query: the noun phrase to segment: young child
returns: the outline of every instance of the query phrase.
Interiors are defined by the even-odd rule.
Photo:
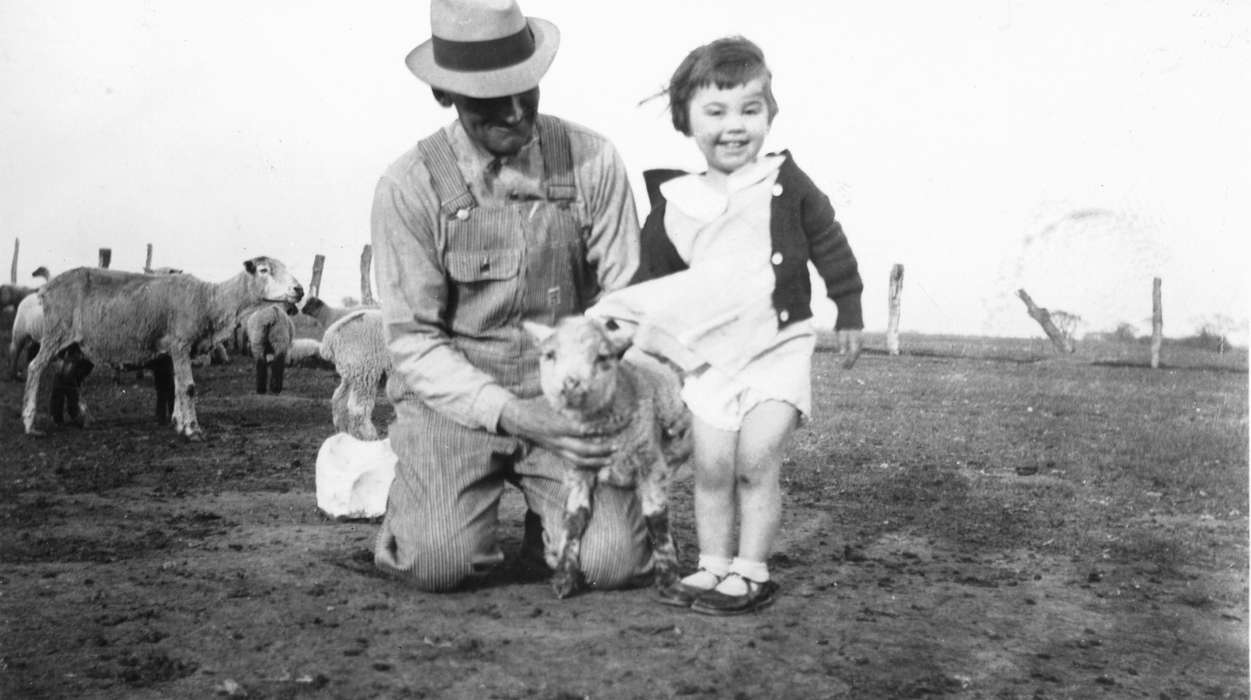
[[[781,506],[779,475],[784,449],[793,430],[811,410],[810,369],[814,343],[808,263],[813,261],[838,309],[836,328],[851,363],[860,350],[862,284],[855,259],[828,199],[796,165],[788,152],[761,155],[761,149],[778,109],[771,90],[771,74],[757,45],[741,37],[728,37],[694,49],[674,72],[668,90],[673,127],[693,139],[708,163],[706,172],[676,176],[659,185],[660,197],[642,229],[640,266],[635,285],[608,295],[587,313],[635,323],[635,345],[668,356],[686,372],[683,396],[694,415],[695,516],[700,553],[697,570],[661,593],[662,602],[713,615],[739,614],[770,606],[779,591],[766,564],[779,527]]]

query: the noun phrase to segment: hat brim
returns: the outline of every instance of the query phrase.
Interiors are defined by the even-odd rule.
[[[415,76],[433,87],[470,97],[481,98],[501,97],[525,92],[537,86],[553,61],[560,42],[560,32],[553,23],[539,18],[527,17],[527,22],[533,33],[535,44],[535,50],[532,56],[523,62],[500,69],[477,71],[462,71],[450,70],[437,65],[434,59],[432,39],[415,47],[406,57],[406,65]]]

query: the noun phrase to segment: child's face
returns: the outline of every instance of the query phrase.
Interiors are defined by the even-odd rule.
[[[724,89],[711,84],[700,88],[692,95],[689,105],[689,120],[691,135],[704,156],[710,168],[725,174],[732,173],[755,160],[762,147],[770,126],[770,115],[761,79],[754,79],[744,84]]]

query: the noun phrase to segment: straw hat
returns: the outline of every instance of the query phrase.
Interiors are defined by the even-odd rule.
[[[524,92],[537,86],[553,60],[559,45],[560,35],[555,25],[543,19],[523,16],[515,0],[431,0],[432,37],[407,54],[406,63],[412,73],[433,87],[475,98],[500,97]]]

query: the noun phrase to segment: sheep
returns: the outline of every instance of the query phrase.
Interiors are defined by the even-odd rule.
[[[5,284],[0,286],[0,310],[11,307],[15,308],[15,322],[21,302],[33,295],[39,288]],[[38,266],[32,273],[31,277],[41,277],[46,284],[50,274],[45,266]]]
[[[567,491],[563,523],[551,528],[546,540],[545,559],[554,572],[551,583],[557,598],[569,597],[585,584],[579,563],[581,539],[591,518],[592,493],[599,483],[636,490],[652,546],[652,566],[656,586],[663,589],[677,581],[677,554],[669,526],[667,486],[671,476],[690,457],[690,414],[680,397],[680,381],[677,374],[657,360],[639,351],[622,360],[631,343],[614,323],[581,316],[567,316],[553,327],[526,321],[522,326],[539,343],[541,391],[551,406],[565,416],[592,429],[592,434],[614,446],[612,464],[595,471],[568,466],[563,475]]]
[[[287,367],[297,367],[334,370],[334,364],[321,358],[321,341],[311,338],[295,338],[292,342],[291,349],[286,353]]]
[[[333,363],[341,379],[331,398],[332,420],[335,428],[362,440],[374,440],[379,437],[371,419],[379,384],[391,370],[391,358],[383,333],[381,311],[374,307],[354,310],[331,324],[326,330],[321,341],[321,358]]]
[[[268,391],[274,394],[280,393],[283,387],[284,370],[287,364],[286,356],[291,346],[295,331],[294,322],[288,317],[296,312],[294,306],[273,304],[260,308],[249,315],[244,323],[252,355],[255,359],[256,377],[256,390],[258,394],[264,394]]]
[[[365,308],[377,308],[377,306],[348,308],[332,307],[316,296],[310,296],[305,301],[300,312],[317,320],[321,325],[323,329],[327,329],[337,321],[347,315]]]
[[[255,257],[243,262],[244,271],[221,283],[207,283],[189,275],[150,275],[80,267],[57,276],[39,291],[45,314],[44,338],[39,351],[28,367],[22,414],[26,434],[41,435],[34,425],[38,387],[42,373],[54,357],[68,350],[92,362],[145,364],[167,354],[172,366],[174,390],[172,413],[175,430],[190,440],[204,440],[195,412],[195,390],[190,361],[192,355],[206,352],[231,333],[241,314],[266,303],[299,301],[304,289],[280,261],[267,257]]]

